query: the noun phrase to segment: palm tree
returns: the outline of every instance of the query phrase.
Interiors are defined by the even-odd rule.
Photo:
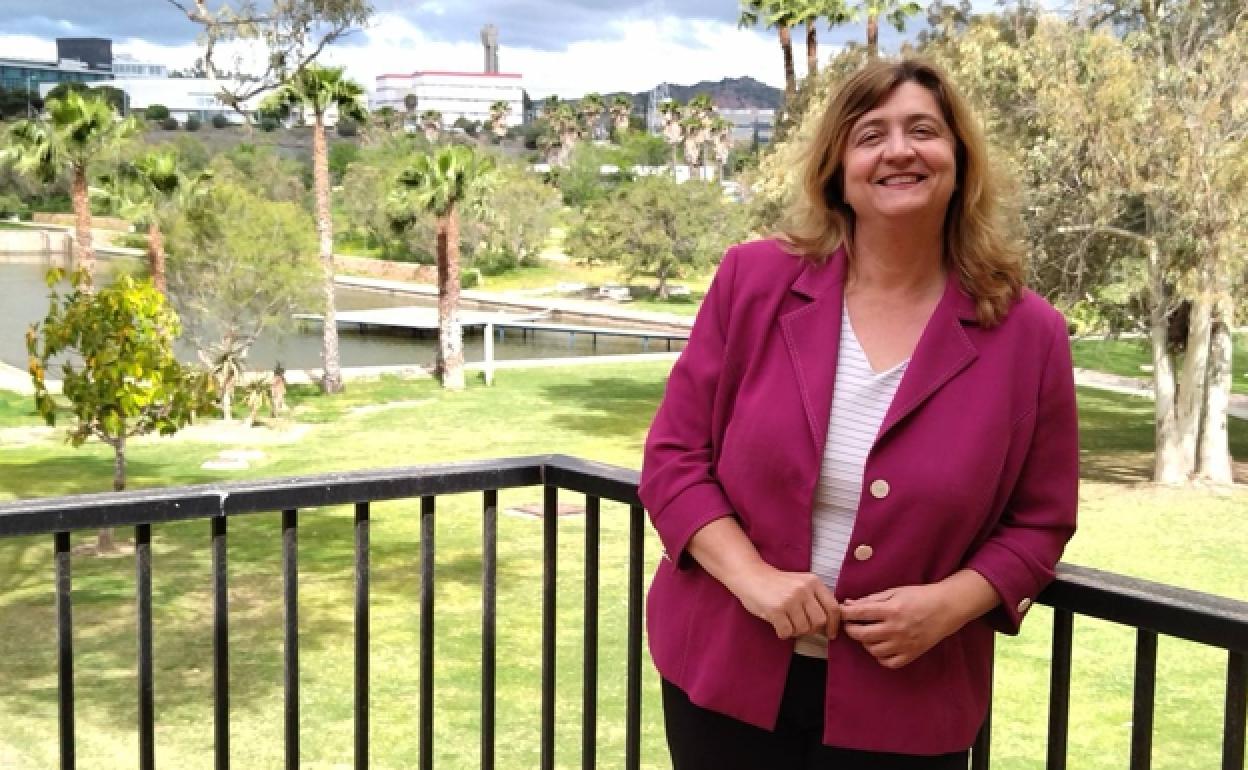
[[[741,11],[738,23],[738,27],[753,27],[762,21],[767,29],[776,29],[782,52],[785,80],[785,104],[790,105],[796,94],[796,77],[791,38],[791,28],[800,21],[796,8],[796,0],[740,0]]]
[[[435,110],[425,110],[420,117],[422,130],[427,140],[431,143],[437,142],[442,129],[442,112]]]
[[[102,180],[102,187],[99,191],[105,199],[116,206],[121,216],[148,229],[148,256],[152,283],[161,293],[166,293],[164,236],[161,226],[161,219],[174,209],[185,209],[197,205],[205,189],[204,183],[213,176],[209,170],[189,177],[180,170],[178,152],[174,149],[151,150],[132,162],[121,165],[116,174]]]
[[[555,162],[562,167],[566,165],[573,149],[582,136],[583,130],[579,115],[569,104],[561,103],[555,111],[552,120],[552,127],[558,139],[558,154]]]
[[[512,114],[512,108],[510,103],[504,100],[499,100],[490,105],[490,129],[495,136],[500,140],[506,136],[507,132],[506,120]]]
[[[712,120],[710,131],[713,151],[719,167],[719,178],[724,178],[725,169],[734,146],[733,135],[735,124],[731,121],[717,115]]]
[[[868,57],[874,59],[878,57],[878,40],[879,18],[883,15],[899,33],[904,31],[907,18],[920,13],[920,5],[912,0],[861,0],[851,12],[855,17],[859,12],[867,16],[866,31]]]
[[[607,111],[607,107],[601,95],[595,91],[583,96],[578,106],[578,112],[588,129],[591,140],[600,138],[601,130],[601,117]]]
[[[88,176],[91,164],[103,155],[116,152],[122,142],[139,131],[139,124],[132,118],[120,120],[116,111],[102,96],[93,93],[68,91],[62,99],[50,98],[45,105],[47,119],[20,120],[10,128],[10,145],[0,156],[0,162],[11,162],[18,171],[46,183],[53,183],[61,173],[68,171],[71,176],[71,197],[75,218],[75,251],[76,275],[81,285],[89,289],[93,283],[95,260],[92,242]]]
[[[684,129],[682,125],[683,117],[683,109],[679,102],[673,99],[667,99],[660,103],[657,109],[663,119],[662,133],[666,141],[673,147],[673,166],[675,163],[676,149],[684,137]]]
[[[852,22],[855,13],[846,5],[846,0],[795,0],[795,13],[798,19],[806,28],[806,40],[808,76],[818,74],[818,49],[816,25],[820,18],[826,19],[830,28]]]
[[[438,295],[439,342],[436,368],[444,388],[460,389],[464,388],[462,328],[458,316],[460,288],[459,243],[459,211],[461,206],[476,204],[492,180],[493,162],[489,156],[477,152],[468,145],[452,145],[439,148],[435,152],[418,155],[399,177],[400,188],[392,194],[389,209],[398,215],[398,224],[410,223],[418,211],[432,212],[436,219],[436,240]]]
[[[313,139],[313,164],[317,227],[324,282],[323,348],[322,353],[324,372],[321,386],[325,393],[337,393],[343,389],[338,346],[334,290],[333,238],[327,144],[325,134],[325,115],[331,107],[337,107],[339,117],[362,121],[365,117],[364,90],[359,84],[344,77],[342,68],[308,65],[280,87],[270,99],[277,106],[310,108],[314,116]]]
[[[618,94],[612,100],[609,108],[616,141],[629,130],[632,107],[632,101],[630,97],[624,94]]]

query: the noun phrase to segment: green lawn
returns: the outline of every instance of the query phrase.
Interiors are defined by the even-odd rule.
[[[292,424],[225,435],[210,425],[181,438],[143,440],[130,450],[132,485],[181,484],[556,451],[634,467],[667,371],[664,363],[498,372],[495,387],[450,394],[423,380],[352,384],[346,394],[330,399],[296,387],[290,397],[305,433],[297,442]],[[1080,390],[1085,466],[1080,529],[1068,552],[1069,561],[1247,599],[1248,491],[1158,490],[1144,483],[1150,463],[1151,407],[1146,400]],[[157,527],[153,534],[158,767],[211,767],[211,660],[208,527],[203,521]],[[337,508],[302,512],[299,540],[303,768],[351,766],[351,510]],[[268,768],[282,765],[280,523],[275,513],[230,521],[232,741],[235,767]],[[0,541],[0,688],[0,767],[46,767],[55,765],[55,638],[49,537]],[[75,667],[80,768],[132,767],[136,750],[132,557],[74,559]],[[372,747],[375,767],[415,767],[417,753],[418,505],[405,501],[375,505],[372,529]],[[480,612],[480,498],[472,495],[438,499],[435,756],[438,768],[474,767],[478,760]],[[527,769],[538,763],[541,522],[505,513],[500,521],[498,767]],[[1070,767],[1097,770],[1126,766],[1133,638],[1129,631],[1085,620],[1077,623]],[[1225,658],[1187,643],[1164,640],[1161,645],[1154,769],[1217,767]],[[1049,613],[1041,608],[1017,638],[1000,640],[993,767],[1015,770],[1043,768]],[[0,499],[108,489],[111,456],[98,445],[74,450],[57,438],[34,434],[20,442],[21,427],[39,425],[21,398],[0,399]],[[622,764],[626,523],[623,509],[604,505],[601,604],[599,762],[605,768]],[[558,766],[579,767],[582,519],[560,520]],[[649,673],[644,694],[644,766],[666,768],[656,683]],[[266,455],[241,474],[203,470],[198,466],[224,449],[249,447]],[[1233,453],[1248,460],[1248,425],[1232,421]],[[502,493],[503,507],[541,499],[535,489]],[[653,535],[646,544],[650,568],[659,548]]]
[[[1073,353],[1076,366],[1127,376],[1150,379],[1152,360],[1149,340],[1145,338],[1119,339],[1084,338],[1073,341]],[[1233,372],[1233,393],[1248,394],[1248,333],[1239,333],[1234,336],[1234,345],[1232,362]]]

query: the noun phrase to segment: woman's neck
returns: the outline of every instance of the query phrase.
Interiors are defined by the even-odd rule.
[[[943,240],[938,232],[933,235],[928,228],[887,226],[873,227],[859,223],[854,232],[849,276],[850,282],[856,289],[863,290],[926,294],[935,287],[944,285]]]

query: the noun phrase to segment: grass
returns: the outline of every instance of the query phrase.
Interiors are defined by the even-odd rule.
[[[1100,339],[1086,338],[1073,341],[1073,353],[1076,366],[1120,375],[1147,379],[1151,377],[1152,360],[1149,340],[1145,338],[1117,339]],[[1232,388],[1234,393],[1248,394],[1248,332],[1241,332],[1234,335]]]
[[[291,426],[254,430],[252,441],[228,441],[209,435],[139,441],[131,450],[132,486],[177,484],[556,451],[636,467],[646,426],[663,390],[666,364],[498,372],[496,386],[443,394],[431,381],[389,379],[353,385],[339,398],[293,387],[289,398],[308,433],[296,443],[272,443]],[[1151,407],[1144,399],[1080,390],[1085,475],[1080,529],[1067,554],[1070,561],[1245,599],[1248,491],[1160,490],[1144,483],[1150,463]],[[159,526],[153,534],[158,766],[198,768],[211,765],[211,655],[208,528],[204,521]],[[303,766],[310,768],[349,767],[351,740],[351,510],[336,508],[301,512],[299,539]],[[235,765],[252,769],[282,766],[280,522],[277,514],[259,514],[230,521],[232,742]],[[0,541],[0,688],[0,766],[41,767],[55,765],[55,640],[49,537]],[[135,751],[133,558],[74,559],[75,669],[80,767],[131,767]],[[372,742],[374,767],[414,767],[417,754],[419,507],[409,500],[376,504],[372,514]],[[473,767],[478,761],[480,626],[480,498],[466,496],[437,499],[435,762],[442,768]],[[538,765],[541,522],[505,514],[500,521],[498,767],[529,768]],[[1131,631],[1089,621],[1077,622],[1070,766],[1098,770],[1126,763],[1133,640]],[[1154,768],[1217,767],[1225,658],[1187,643],[1162,640]],[[1017,770],[1043,767],[1049,612],[1035,611],[1021,636],[1000,641],[993,767]],[[599,758],[604,767],[622,764],[627,517],[619,506],[604,506],[600,638]],[[560,520],[557,765],[579,766],[581,617],[584,524],[579,516]],[[18,448],[0,448],[0,499],[108,489],[112,460],[98,445],[76,450],[45,437]],[[643,695],[643,765],[666,768],[655,676],[649,672]],[[221,450],[252,444],[266,457],[238,475],[202,470],[200,464]],[[0,399],[0,425],[39,425],[18,399]],[[1232,422],[1233,453],[1248,460],[1248,425]],[[502,507],[540,500],[535,488],[501,493]],[[646,545],[650,570],[659,548],[652,534]]]

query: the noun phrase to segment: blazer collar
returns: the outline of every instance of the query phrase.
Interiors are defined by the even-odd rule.
[[[848,260],[844,247],[840,247],[821,263],[807,263],[791,285],[791,292],[812,301],[782,315],[780,319],[783,336],[793,364],[812,438],[819,457],[824,450],[836,372],[836,364]],[[954,376],[971,363],[978,354],[962,327],[964,323],[978,324],[974,301],[962,291],[956,275],[949,274],[943,294],[926,325],[878,434],[882,437]]]

